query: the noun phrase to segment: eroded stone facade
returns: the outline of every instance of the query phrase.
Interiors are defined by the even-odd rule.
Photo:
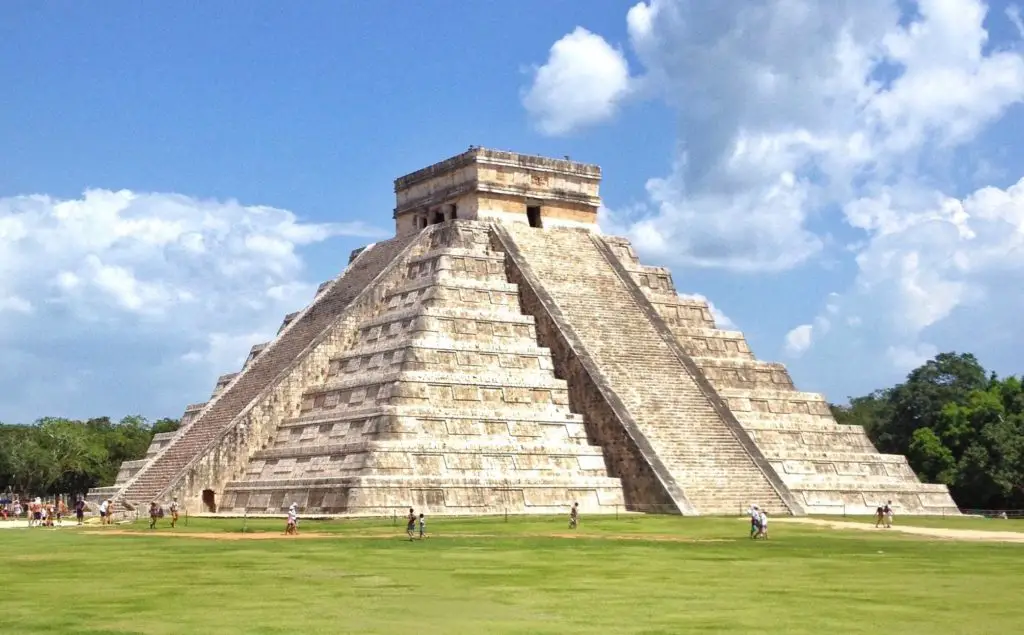
[[[307,514],[390,514],[412,507],[430,514],[560,513],[576,501],[590,514],[624,509],[699,514],[737,513],[754,501],[777,513],[864,513],[891,499],[903,513],[955,512],[946,487],[919,483],[904,457],[878,454],[860,428],[835,424],[823,396],[797,391],[784,365],[757,360],[740,332],[718,329],[706,303],[678,296],[668,269],[642,265],[627,240],[596,232],[600,169],[586,164],[473,148],[465,153],[396,180],[396,238],[355,251],[344,274],[321,285],[309,307],[286,316],[273,340],[254,346],[240,371],[220,376],[209,401],[188,407],[179,432],[157,437],[145,459],[125,463],[114,487],[92,491],[91,500],[111,495],[136,506],[176,496],[191,511],[282,513],[293,501]]]

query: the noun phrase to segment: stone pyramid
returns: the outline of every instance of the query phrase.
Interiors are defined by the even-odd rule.
[[[706,303],[680,298],[666,269],[641,265],[627,240],[601,236],[596,223],[600,169],[593,165],[473,148],[462,154],[396,180],[396,238],[355,251],[343,275],[321,286],[309,307],[287,316],[273,341],[254,346],[240,372],[221,376],[209,402],[190,406],[180,431],[157,442],[144,460],[126,463],[114,487],[91,492],[90,499],[113,494],[124,504],[138,506],[176,496],[193,512],[280,513],[295,501],[306,514],[392,514],[412,507],[430,514],[563,513],[576,501],[588,513],[627,510],[701,514],[735,514],[754,501],[777,513],[864,513],[891,499],[902,513],[956,513],[946,487],[920,483],[903,457],[878,454],[861,428],[836,424],[823,397],[797,391],[783,365],[755,360],[741,333],[716,329]]]

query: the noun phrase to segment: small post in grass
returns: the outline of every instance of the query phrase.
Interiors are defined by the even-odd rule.
[[[243,522],[242,533],[246,533],[247,531],[247,509],[245,509],[243,513]]]

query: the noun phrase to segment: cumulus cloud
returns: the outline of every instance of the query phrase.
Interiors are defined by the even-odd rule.
[[[679,155],[668,176],[649,180],[647,208],[634,209],[628,231],[645,253],[678,263],[756,271],[789,269],[818,254],[825,242],[808,225],[818,211],[886,179],[913,177],[917,159],[928,149],[961,144],[1024,97],[1024,58],[1014,50],[986,51],[985,5],[977,0],[922,0],[909,22],[895,0],[865,0],[822,3],[805,0],[700,3],[693,0],[652,0],[638,3],[627,14],[629,42],[644,69],[631,78],[622,55],[587,56],[587,64],[566,63],[565,43],[584,39],[590,47],[613,49],[598,36],[579,29],[556,43],[550,61],[538,71],[527,95],[544,94],[544,103],[561,105],[557,129],[603,120],[588,113],[603,112],[629,94],[657,96],[677,108],[683,124]],[[595,96],[576,87],[596,75],[615,77],[615,88],[636,84],[642,91],[608,90]],[[528,106],[529,110],[549,132],[550,111]]]
[[[928,344],[919,344],[913,347],[905,346],[891,346],[887,348],[886,355],[889,360],[895,369],[900,372],[907,372],[924,364],[930,359],[934,358],[939,352],[935,346]]]
[[[522,95],[523,104],[534,118],[539,129],[546,134],[561,135],[583,127],[610,119],[615,113],[619,103],[629,93],[629,70],[627,61],[621,51],[611,46],[600,36],[580,27],[553,44],[547,62],[534,70],[532,86]]]
[[[140,383],[131,394],[139,412],[163,411],[203,397],[213,376],[238,369],[250,346],[273,335],[284,314],[308,304],[320,280],[309,279],[299,252],[303,247],[339,236],[378,236],[381,231],[358,223],[305,223],[286,210],[227,201],[201,200],[182,195],[91,189],[75,200],[33,195],[0,198],[0,343],[5,353],[0,364],[0,379],[5,387],[3,419],[27,419],[61,412],[63,385],[98,391],[96,411],[111,415],[123,411],[125,389],[109,396],[113,382]],[[186,372],[181,361],[192,360]]]
[[[680,124],[677,155],[667,174],[649,179],[646,200],[601,217],[611,230],[628,235],[645,258],[669,264],[747,272],[778,272],[800,267],[832,249],[831,258],[854,258],[854,278],[851,287],[826,299],[825,309],[785,336],[786,350],[796,356],[829,335],[846,339],[857,328],[879,338],[893,367],[901,367],[934,349],[926,337],[959,312],[987,303],[987,317],[1017,310],[1020,305],[997,291],[1024,285],[1022,182],[1005,188],[985,186],[967,194],[943,160],[975,178],[992,173],[991,163],[975,143],[980,133],[1024,100],[1024,50],[1019,41],[993,44],[987,26],[998,20],[1020,29],[1020,11],[1015,7],[992,13],[984,0],[839,0],[829,3],[806,0],[742,0],[707,3],[696,0],[647,0],[634,5],[625,16],[630,48],[637,62],[625,83],[632,89],[621,98],[657,98],[676,110]],[[836,228],[857,238],[847,241],[834,238]]]
[[[814,327],[810,324],[803,324],[792,329],[785,335],[785,348],[787,353],[791,356],[798,356],[802,354],[811,346],[812,342]]]

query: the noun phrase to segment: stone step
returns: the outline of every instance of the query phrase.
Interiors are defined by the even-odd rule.
[[[462,320],[474,322],[533,326],[534,320],[532,316],[524,315],[511,307],[502,307],[498,310],[457,307],[420,307],[415,306],[389,310],[359,325],[360,333],[378,327],[388,327],[395,323],[410,322],[409,326],[404,324],[401,330],[442,330],[425,328],[432,320]]]
[[[341,276],[317,296],[312,307],[305,311],[250,363],[246,365],[240,375],[197,417],[184,428],[174,442],[136,475],[121,495],[125,500],[143,504],[158,497],[160,493],[172,485],[175,478],[224,431],[229,427],[237,415],[270,383],[305,350],[311,341],[334,323],[335,319],[357,296],[411,241],[413,237],[403,237],[380,243],[362,253]]]
[[[327,373],[328,380],[350,376],[356,374],[405,370],[411,371],[478,372],[491,369],[496,371],[500,369],[553,372],[553,365],[549,351],[533,346],[527,341],[511,347],[499,346],[491,342],[469,342],[458,348],[439,346],[436,340],[427,342],[426,347],[418,343],[404,346],[378,346],[376,351],[367,351],[365,347],[357,348],[341,357],[332,360]]]
[[[746,499],[752,496],[783,506],[777,493],[713,408],[708,398],[690,377],[688,371],[642,311],[586,232],[508,228],[509,233],[567,322],[572,325],[609,386],[640,425],[644,434],[696,510],[715,509],[716,500],[733,494]],[[551,256],[572,253],[572,260]]]
[[[502,262],[502,273],[504,276],[504,262],[505,254],[490,247],[482,245],[473,248],[455,247],[448,246],[431,249],[409,259],[409,266],[435,263],[439,260],[453,260],[462,258],[473,260]]]
[[[377,404],[363,409],[353,409],[343,414],[304,415],[283,421],[279,427],[283,428],[321,424],[329,422],[357,422],[373,418],[388,417],[402,419],[420,419],[434,421],[487,421],[520,422],[583,423],[584,419],[581,415],[570,412],[566,407],[550,406],[543,408],[528,405],[513,407],[481,407],[481,405],[461,404],[457,407],[442,404],[421,406]]]
[[[376,370],[350,375],[339,375],[331,378],[320,386],[311,387],[305,394],[309,396],[368,387],[397,384],[428,384],[438,386],[460,386],[486,388],[529,388],[563,390],[568,389],[565,380],[557,379],[551,371],[540,369],[508,368],[487,368],[479,371],[451,371],[442,368],[437,370]]]
[[[831,490],[835,489],[863,491],[885,491],[889,490],[907,492],[935,491],[930,489],[923,489],[919,486],[926,485],[918,480],[897,476],[875,475],[797,474],[787,473],[785,478],[788,486],[795,490]]]
[[[397,440],[368,440],[321,444],[310,446],[275,447],[257,451],[252,457],[259,460],[339,455],[376,452],[391,453],[460,455],[464,454],[475,455],[484,454],[558,456],[589,456],[603,458],[601,447],[575,444],[546,442],[540,443],[510,443],[508,437],[485,436],[477,439],[460,440],[458,446],[427,437]]]
[[[302,479],[284,479],[253,481],[232,481],[227,484],[225,491],[244,489],[250,490],[263,489],[273,490],[291,486],[344,488],[349,487],[359,487],[370,488],[377,487],[456,488],[461,487],[474,489],[488,487],[501,489],[520,488],[542,488],[556,486],[568,486],[574,489],[595,488],[621,489],[620,480],[615,478],[596,476],[573,476],[569,478],[558,475],[540,475],[499,477],[492,475],[477,477],[427,476],[399,477],[380,475],[367,475]]]
[[[362,359],[376,355],[383,355],[408,348],[425,349],[486,354],[503,354],[533,356],[544,356],[550,359],[550,352],[547,348],[539,346],[535,340],[531,339],[514,340],[500,343],[480,341],[434,332],[415,332],[396,338],[353,347],[338,355],[331,357],[332,369],[339,369],[352,359]]]
[[[764,446],[765,455],[774,460],[840,462],[894,464],[904,465],[908,462],[904,456],[865,451],[836,451],[831,449],[825,450],[804,447],[782,446]]]
[[[821,414],[789,413],[784,415],[749,411],[735,413],[737,418],[747,430],[754,431],[803,432],[833,432],[837,434],[865,434],[862,426],[838,424],[831,414]]]

